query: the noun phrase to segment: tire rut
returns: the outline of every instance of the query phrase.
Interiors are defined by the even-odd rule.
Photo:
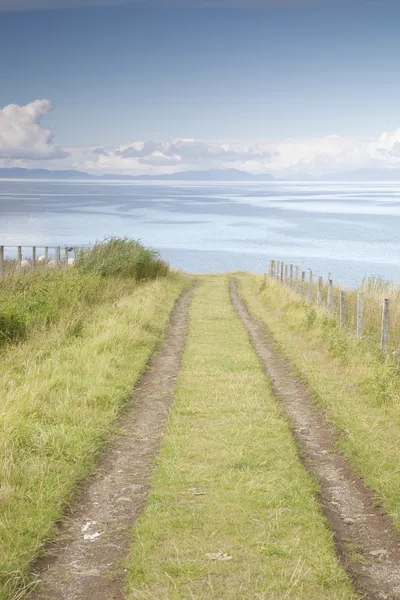
[[[39,562],[35,571],[40,585],[29,596],[30,600],[120,600],[125,598],[124,591],[126,569],[125,563],[132,543],[131,530],[145,503],[155,458],[159,450],[173,397],[176,380],[180,369],[188,325],[188,315],[193,289],[183,293],[177,301],[171,315],[164,342],[159,350],[152,358],[133,393],[132,405],[123,416],[118,437],[110,445],[61,526],[58,539],[48,547],[46,557]]]
[[[322,410],[318,408],[303,383],[291,373],[292,368],[288,359],[277,352],[272,335],[251,314],[239,294],[236,280],[231,280],[230,287],[231,301],[240,319],[246,328],[250,339],[258,355],[263,368],[271,382],[274,394],[288,416],[294,437],[299,447],[303,461],[319,484],[320,498],[325,515],[330,524],[339,555],[361,597],[369,600],[400,599],[400,537],[395,531],[389,517],[376,508],[374,497],[341,454],[336,445],[337,434],[327,420]]]

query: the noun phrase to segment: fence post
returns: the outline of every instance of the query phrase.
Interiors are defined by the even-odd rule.
[[[318,290],[317,303],[319,307],[322,303],[322,297],[323,283],[323,279],[320,275],[318,278]]]
[[[363,313],[364,297],[363,293],[358,293],[357,300],[357,336],[358,338],[362,338],[363,334]]]
[[[56,267],[58,267],[60,266],[61,258],[61,248],[57,246],[55,254],[56,258]]]
[[[295,271],[295,292],[298,293],[299,275],[299,268],[296,264]]]
[[[332,279],[329,279],[328,282],[327,304],[328,311],[332,309],[333,295],[333,284]]]
[[[284,265],[283,261],[281,261],[280,266],[280,279],[281,283],[283,281],[284,271]]]
[[[65,247],[65,267],[68,267],[68,262],[69,254],[68,247]]]
[[[345,324],[345,293],[342,291],[340,291],[340,327],[343,328]]]
[[[22,259],[22,246],[18,246],[18,251],[17,258],[19,266],[20,267],[21,267]]]
[[[1,281],[4,277],[4,247],[2,244],[0,247],[0,279]]]
[[[293,288],[293,264],[290,264],[290,287]]]
[[[303,297],[305,294],[305,271],[302,271],[301,284],[301,293]]]
[[[309,272],[308,292],[308,299],[311,301],[313,297],[313,274],[311,269]]]
[[[35,269],[36,265],[36,246],[33,246],[32,249],[32,268]]]
[[[382,322],[381,345],[383,351],[387,351],[388,346],[389,330],[389,311],[390,299],[384,299],[383,301]]]
[[[48,263],[49,259],[49,251],[48,247],[45,247],[45,267],[47,268]]]

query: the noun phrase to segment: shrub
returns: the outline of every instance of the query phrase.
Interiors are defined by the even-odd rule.
[[[140,242],[126,238],[108,238],[104,242],[96,243],[94,247],[88,251],[83,250],[77,255],[76,264],[77,269],[84,273],[92,273],[102,277],[117,276],[134,279],[138,281],[165,276],[169,270],[168,264],[161,260],[158,252],[152,249],[145,248]]]

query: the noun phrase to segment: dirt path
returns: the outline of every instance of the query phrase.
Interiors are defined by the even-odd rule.
[[[291,372],[291,366],[288,360],[276,351],[273,340],[258,321],[250,315],[245,304],[239,295],[236,280],[231,282],[231,301],[245,327],[263,366],[272,383],[273,390],[291,421],[292,429],[306,465],[316,478],[320,486],[321,500],[325,514],[330,523],[340,556],[356,587],[362,597],[371,600],[400,599],[400,536],[395,533],[389,518],[378,510],[372,494],[354,472],[337,449],[335,442],[335,433],[328,423],[322,411],[318,409],[304,385]]]
[[[40,562],[37,573],[41,584],[30,596],[30,600],[114,600],[124,598],[125,571],[124,562],[130,551],[132,525],[139,515],[147,495],[149,479],[152,472],[155,457],[159,449],[171,402],[184,348],[188,321],[188,311],[192,295],[190,291],[183,294],[178,300],[172,313],[164,342],[159,352],[154,356],[134,392],[132,406],[124,416],[119,437],[110,446],[89,482],[85,485],[79,498],[61,529],[59,539],[50,548],[47,558]]]

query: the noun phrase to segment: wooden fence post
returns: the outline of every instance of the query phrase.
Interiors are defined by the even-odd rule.
[[[283,281],[284,271],[284,265],[283,261],[281,261],[280,266],[280,279],[281,283]]]
[[[17,249],[18,254],[17,255],[17,259],[19,267],[21,267],[22,259],[22,246],[18,246],[18,251]]]
[[[323,279],[320,275],[318,278],[318,291],[317,302],[318,306],[321,306],[322,302],[323,281]]]
[[[60,266],[61,258],[61,249],[60,247],[56,247],[56,253],[55,251],[56,261],[56,267],[58,267]]]
[[[357,298],[357,336],[358,338],[362,338],[363,334],[363,314],[364,298],[364,294],[362,293],[358,293]]]
[[[63,266],[68,267],[68,263],[69,253],[68,247],[65,247],[65,265]]]
[[[290,264],[290,287],[294,288],[293,287],[293,264]]]
[[[270,273],[270,277],[272,278],[274,277],[275,261],[276,260],[271,260],[270,263],[270,269],[271,269]]]
[[[308,292],[308,299],[311,301],[313,298],[313,274],[311,269],[309,272]]]
[[[36,267],[36,246],[33,246],[32,249],[32,268],[35,269]]]
[[[49,260],[49,248],[47,247],[45,247],[45,267],[47,268]]]
[[[0,247],[0,279],[1,281],[4,277],[4,247],[2,244]]]
[[[327,304],[328,311],[332,309],[333,297],[333,284],[332,279],[329,279],[328,282]]]
[[[389,311],[390,299],[383,299],[382,321],[381,344],[382,350],[386,352],[388,347],[389,331]]]
[[[343,328],[345,324],[345,293],[342,291],[340,291],[340,327]]]
[[[295,269],[295,292],[298,293],[299,275],[299,268],[296,264]]]
[[[305,294],[305,271],[302,271],[301,282],[301,293],[303,297]]]

